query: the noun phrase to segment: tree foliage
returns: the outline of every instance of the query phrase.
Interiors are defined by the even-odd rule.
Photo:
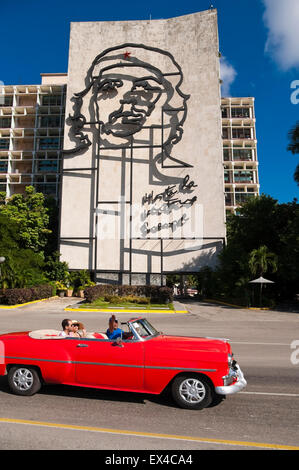
[[[5,262],[1,264],[1,282],[0,287],[12,288],[17,287],[31,287],[38,284],[44,283],[46,279],[43,273],[43,255],[27,248],[22,248],[21,238],[18,225],[15,221],[11,221],[9,216],[0,212],[0,255],[5,258]]]
[[[252,274],[254,275],[258,274],[259,276],[263,276],[267,271],[271,269],[273,273],[277,271],[277,255],[273,253],[272,254],[264,244],[257,249],[252,250],[249,256],[249,267]]]
[[[220,298],[229,300],[245,305],[254,303],[253,295],[255,287],[249,283],[255,275],[264,275],[275,283],[267,287],[262,299],[270,303],[293,299],[295,295],[299,293],[299,205],[296,199],[292,202],[281,204],[271,197],[264,194],[258,197],[250,199],[240,207],[239,214],[227,216],[227,242],[219,257],[219,262],[217,268],[213,270],[204,266],[196,276],[198,288],[202,295],[207,298]]]
[[[291,299],[298,293],[299,269],[299,206],[295,198],[293,202],[281,204],[271,197],[266,195],[262,195],[251,199],[240,208],[239,215],[231,215],[227,221],[227,230],[228,234],[227,245],[220,256],[220,264],[217,272],[221,276],[226,293],[231,296],[234,292],[239,295],[243,294],[244,298],[248,298],[251,289],[248,284],[254,274],[267,274],[275,282],[275,286],[271,289],[271,295],[275,296],[277,300]],[[244,280],[242,288],[240,286],[240,279]]]
[[[48,237],[51,232],[48,228],[49,220],[48,210],[45,204],[45,199],[43,193],[37,193],[31,185],[25,188],[26,195],[15,194],[6,200],[2,197],[0,200],[0,213],[8,218],[11,224],[17,227],[17,234],[15,234],[20,248],[30,249],[37,253],[43,253],[45,247],[48,241]]]
[[[294,127],[290,130],[289,135],[289,141],[288,150],[292,152],[294,154],[299,154],[299,120]],[[299,163],[295,169],[294,178],[298,185],[299,185]]]
[[[0,193],[0,256],[5,257],[5,262],[1,264],[1,287],[16,288],[31,287],[46,282],[46,277],[43,270],[44,266],[44,249],[47,244],[49,235],[51,232],[48,228],[49,221],[48,210],[45,205],[44,195],[36,192],[34,188],[30,186],[26,188],[26,195],[16,194],[6,200],[5,193]]]

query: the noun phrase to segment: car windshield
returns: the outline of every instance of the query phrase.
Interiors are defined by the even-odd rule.
[[[153,337],[154,336],[159,335],[159,332],[145,319],[140,319],[129,322],[132,327],[140,337],[145,338]]]

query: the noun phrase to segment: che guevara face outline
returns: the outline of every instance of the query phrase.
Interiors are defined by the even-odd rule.
[[[117,137],[129,137],[139,132],[148,123],[148,119],[160,100],[163,92],[167,97],[163,104],[159,105],[165,113],[172,113],[172,118],[175,124],[165,141],[165,146],[175,144],[180,141],[183,133],[182,127],[185,121],[187,113],[187,101],[190,96],[183,93],[180,88],[183,80],[183,76],[181,68],[169,52],[141,44],[127,43],[122,45],[109,48],[98,55],[94,60],[85,78],[86,88],[82,91],[74,94],[72,99],[74,103],[73,114],[68,116],[71,123],[71,131],[76,140],[77,144],[75,148],[62,151],[66,154],[74,154],[89,147],[92,143],[88,135],[82,132],[91,124],[100,124],[102,135]],[[120,74],[114,75],[112,70],[118,67],[142,67],[145,73],[142,77],[137,77],[130,74],[125,78],[131,77],[131,85],[130,94],[124,92],[118,107],[111,112],[107,119],[102,119],[104,107],[100,110],[99,94],[109,94],[110,88],[110,97],[118,92],[124,86],[124,81]],[[163,73],[158,68],[135,57],[131,58],[127,61],[120,62],[124,55],[121,51],[131,47],[140,50],[150,51],[170,59],[175,69],[174,73]],[[93,122],[88,122],[86,118],[81,112],[83,100],[91,89],[95,107]],[[171,102],[173,94],[177,94],[182,100],[181,117],[174,118]],[[177,75],[177,83],[173,87],[164,75]],[[102,69],[95,75],[95,69],[101,65]],[[114,60],[114,64],[103,67],[109,62]],[[119,55],[111,56],[112,52],[119,52]],[[132,105],[129,110],[124,110],[128,105]],[[131,102],[135,100],[138,94],[137,103]]]
[[[100,133],[109,136],[124,138],[131,136],[137,133],[146,125],[148,120],[155,108],[163,93],[165,94],[165,81],[162,76],[152,73],[143,75],[150,70],[144,70],[139,67],[134,68],[134,76],[130,73],[126,74],[117,72],[119,67],[115,66],[109,73],[100,74],[94,85],[94,91],[93,98],[95,106],[96,123],[100,124]],[[109,112],[107,109],[107,103],[109,103]],[[139,75],[135,76],[138,68]]]

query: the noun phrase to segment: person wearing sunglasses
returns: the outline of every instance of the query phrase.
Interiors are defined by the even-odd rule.
[[[87,334],[84,326],[83,323],[79,322],[75,320],[72,321],[73,333],[75,337],[86,337],[86,333]]]

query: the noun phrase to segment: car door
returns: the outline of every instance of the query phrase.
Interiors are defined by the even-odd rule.
[[[142,341],[131,340],[123,341],[121,345],[117,345],[114,341],[109,340],[95,339],[88,339],[82,338],[77,340],[75,366],[76,381],[78,384],[128,390],[142,391],[144,387],[144,345]]]

